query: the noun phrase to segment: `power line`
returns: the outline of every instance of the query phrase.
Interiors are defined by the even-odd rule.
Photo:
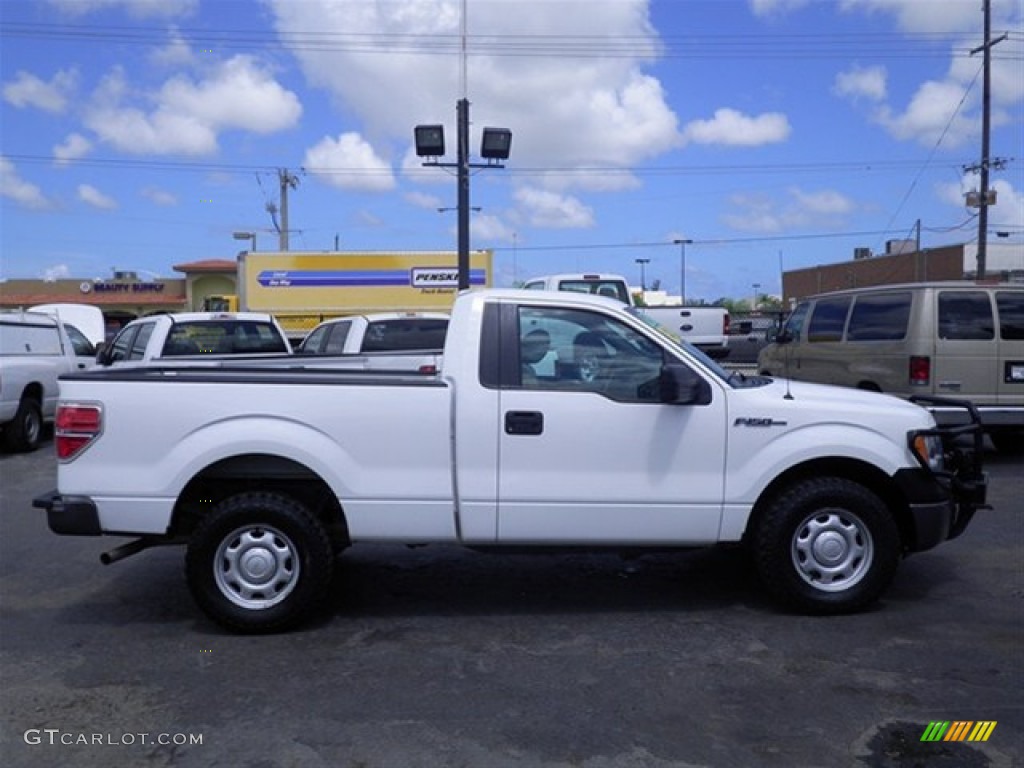
[[[860,58],[892,59],[968,57],[971,51],[954,35],[928,33],[877,33],[763,34],[558,35],[487,33],[467,36],[466,54],[505,57],[581,58],[748,59],[767,58],[804,59],[844,59],[854,55]],[[250,29],[208,29],[176,27],[170,39],[166,29],[157,27],[43,23],[0,21],[0,38],[57,41],[72,43],[161,46],[174,38],[201,47],[256,50],[287,49],[292,51],[432,55],[462,55],[461,35],[375,32],[284,32]],[[1003,58],[1019,61],[1020,54],[1010,53]]]

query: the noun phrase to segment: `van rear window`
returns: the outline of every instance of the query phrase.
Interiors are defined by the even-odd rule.
[[[858,296],[854,304],[847,331],[847,341],[857,341],[903,340],[906,336],[910,314],[911,300],[911,292],[900,292]]]

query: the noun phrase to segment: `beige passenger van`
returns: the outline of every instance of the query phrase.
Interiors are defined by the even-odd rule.
[[[1024,450],[1024,284],[978,284],[971,282],[938,282],[867,287],[813,296],[800,301],[788,317],[776,341],[761,351],[757,365],[762,374],[880,391],[902,396],[937,395],[973,402],[995,444],[1001,450]],[[939,423],[956,422],[963,409],[934,409]]]

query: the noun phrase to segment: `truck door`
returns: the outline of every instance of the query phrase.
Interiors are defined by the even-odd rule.
[[[725,453],[725,407],[723,394],[713,384],[711,401],[703,405],[674,405],[660,402],[660,373],[668,352],[661,345],[619,319],[597,311],[559,307],[505,305],[502,320],[502,339],[518,339],[513,354],[505,355],[499,396],[497,541],[516,544],[537,543],[641,544],[652,543],[700,544],[717,541],[721,516]]]

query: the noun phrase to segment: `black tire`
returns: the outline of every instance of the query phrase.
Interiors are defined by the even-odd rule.
[[[5,448],[14,452],[29,452],[37,449],[41,440],[43,425],[41,407],[38,401],[30,397],[23,397],[20,401],[16,414],[12,421],[5,425],[3,435]]]
[[[191,536],[186,555],[186,576],[191,593],[203,611],[217,623],[231,630],[252,633],[281,631],[293,627],[309,616],[326,594],[332,579],[334,560],[330,541],[323,524],[295,499],[277,493],[247,492],[227,498],[201,521]]]
[[[1001,453],[1012,455],[1016,455],[1024,453],[1024,432],[1019,431],[1001,430],[990,432],[990,438],[995,448]]]
[[[823,477],[804,480],[790,487],[769,503],[757,525],[752,543],[755,562],[762,580],[769,592],[786,604],[803,612],[822,615],[855,612],[877,600],[891,582],[900,558],[901,547],[898,528],[888,508],[876,494],[857,482],[839,477]]]

